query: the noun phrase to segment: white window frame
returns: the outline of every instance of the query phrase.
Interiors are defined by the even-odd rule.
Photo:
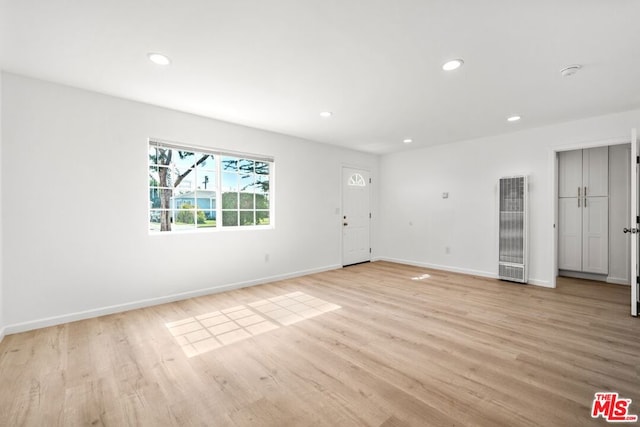
[[[197,232],[198,233],[214,232],[224,230],[262,230],[275,228],[274,207],[274,177],[275,159],[270,156],[260,155],[173,142],[155,138],[149,138],[147,145],[147,179],[148,183],[147,188],[148,207],[147,212],[147,227],[150,235],[166,235]],[[181,229],[175,229],[175,218],[171,222],[171,230],[160,231],[151,229],[151,217],[153,212],[161,212],[162,209],[152,207],[152,201],[149,195],[152,188],[160,188],[152,186],[149,180],[149,172],[156,163],[152,163],[148,153],[155,147],[195,153],[194,164],[200,155],[207,154],[213,156],[215,177],[216,175],[215,189],[209,189],[205,191],[215,191],[216,208],[215,206],[216,220],[215,227],[198,227],[197,221],[198,201],[198,191],[203,191],[197,189],[197,182],[193,188],[195,205],[194,210],[195,217],[193,227]],[[240,209],[241,191],[238,187],[238,198],[236,211],[238,215],[238,225],[223,225],[223,212],[233,211],[235,209],[223,209],[222,162],[222,157],[231,157],[239,160],[247,160],[268,164],[268,174],[259,174],[252,172],[254,177],[261,175],[268,178],[269,188],[266,194],[269,202],[268,209],[258,209],[254,192],[253,209]],[[269,218],[269,224],[261,225],[257,224],[249,225],[240,225],[241,212],[253,212],[255,222],[257,212],[268,212]],[[169,206],[168,211],[175,211],[174,206]],[[196,173],[196,177],[192,178],[197,181],[197,168],[191,173]],[[237,172],[239,178],[241,173]],[[175,195],[171,197],[179,197]]]

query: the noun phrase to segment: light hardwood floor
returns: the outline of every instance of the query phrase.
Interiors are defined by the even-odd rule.
[[[640,414],[640,319],[629,317],[629,287],[561,278],[555,290],[381,262],[376,262],[324,273],[7,336],[0,346],[0,426],[84,425],[161,425],[372,426],[445,425],[512,426],[527,425],[560,426],[606,425],[606,421],[589,417],[595,391],[615,391],[632,400],[631,413]]]

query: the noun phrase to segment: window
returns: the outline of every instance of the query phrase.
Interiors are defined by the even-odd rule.
[[[272,206],[270,199],[273,168],[273,159],[256,156],[189,147],[150,140],[148,153],[149,163],[149,229],[153,232],[211,229],[223,227],[258,227],[269,226],[272,222]]]
[[[366,186],[365,180],[364,179],[362,175],[358,173],[353,173],[349,178],[348,185],[351,186]]]

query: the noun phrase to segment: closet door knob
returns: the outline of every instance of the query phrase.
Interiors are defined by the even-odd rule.
[[[624,228],[623,231],[625,233],[630,233],[634,234],[638,233],[638,229],[637,228],[633,228],[629,229],[630,228]]]

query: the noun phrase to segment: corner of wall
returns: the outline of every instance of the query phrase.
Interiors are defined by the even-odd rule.
[[[0,343],[3,339],[5,334],[5,329],[3,309],[4,305],[3,294],[3,235],[2,231],[3,227],[2,210],[2,105],[3,101],[2,94],[2,82],[3,74],[0,68]]]

